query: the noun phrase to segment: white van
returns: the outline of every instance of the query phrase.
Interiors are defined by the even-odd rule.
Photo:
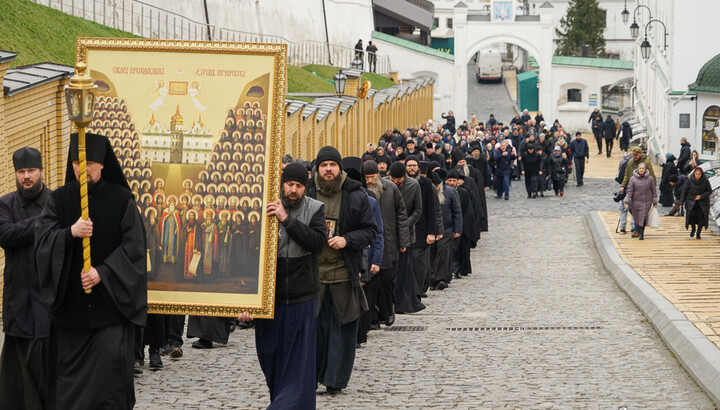
[[[476,77],[478,82],[489,81],[502,81],[502,77],[503,71],[501,54],[495,50],[483,50],[478,53],[477,64],[477,70]]]

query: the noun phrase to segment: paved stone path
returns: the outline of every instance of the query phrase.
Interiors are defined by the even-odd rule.
[[[318,395],[318,408],[621,408],[670,408],[711,409],[714,405],[693,382],[650,325],[603,268],[583,215],[590,210],[615,210],[611,197],[613,181],[587,179],[584,188],[568,187],[564,198],[525,199],[523,184],[514,182],[509,202],[488,197],[491,232],[484,234],[472,257],[475,272],[467,278],[453,281],[447,290],[431,292],[426,300],[428,308],[417,314],[399,316],[395,326],[420,326],[420,331],[371,331],[366,347],[359,349],[350,385],[340,396]],[[136,378],[138,409],[225,408],[262,408],[270,402],[255,355],[253,330],[239,330],[232,334],[228,346],[208,350],[185,349],[185,357],[176,361],[165,359],[165,369]],[[505,329],[451,330],[455,328],[499,328]]]
[[[470,119],[470,115],[474,113],[479,121],[486,122],[492,112],[497,119],[509,124],[509,122],[516,114],[513,103],[511,100],[503,83],[478,83],[475,76],[476,66],[473,62],[468,65],[468,122]],[[463,119],[458,119],[458,125],[462,123]]]

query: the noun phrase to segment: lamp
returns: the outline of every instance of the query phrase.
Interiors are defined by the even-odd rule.
[[[623,24],[627,24],[627,23],[629,19],[629,12],[627,9],[627,0],[625,0],[625,4],[624,9],[621,13]]]
[[[635,20],[634,20],[630,27],[631,36],[633,40],[636,40],[638,38],[639,30],[639,26]]]
[[[360,59],[358,55],[356,55],[354,59],[351,63],[351,67],[354,69],[360,69],[360,71],[363,67],[363,63],[361,59]]]
[[[335,92],[338,97],[344,95],[347,80],[347,76],[341,71],[343,70],[339,70],[337,74],[333,77],[335,88]]]
[[[85,127],[92,121],[95,98],[94,90],[98,87],[93,82],[92,78],[87,73],[87,65],[82,62],[78,62],[75,67],[76,69],[75,75],[70,79],[69,83],[65,88],[65,94],[68,112],[70,119],[75,125],[78,131],[78,150],[80,194],[81,216],[85,220],[89,219],[87,175],[86,168],[86,148]],[[89,272],[91,268],[90,247],[90,238],[83,238],[83,272]],[[84,292],[89,295],[92,291],[89,289]]]
[[[641,53],[642,57],[646,62],[649,58],[650,54],[651,45],[647,39],[647,36],[641,44],[640,49],[641,47]]]

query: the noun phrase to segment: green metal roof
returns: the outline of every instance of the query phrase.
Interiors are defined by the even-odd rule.
[[[408,40],[403,39],[380,32],[374,31],[372,33],[372,38],[390,43],[402,47],[449,61],[454,61],[454,56],[437,50],[433,48],[421,45]]]
[[[563,56],[553,56],[552,63],[554,65],[579,66],[584,67],[614,69],[633,70],[633,61],[627,60],[602,59],[600,58],[576,57]]]
[[[530,71],[529,71],[517,74],[517,80],[518,82],[523,81],[530,78],[537,78],[538,76],[537,72],[532,70]]]
[[[534,69],[538,69],[539,68],[539,64],[535,58],[531,56],[529,57],[528,58],[528,63],[530,67]]]
[[[720,93],[720,53],[708,61],[699,71],[696,81],[692,84],[689,85],[689,89],[693,91],[703,92]]]

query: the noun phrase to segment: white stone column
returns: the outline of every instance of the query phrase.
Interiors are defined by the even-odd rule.
[[[552,57],[554,53],[554,40],[553,8],[545,6],[539,8],[542,37],[539,52],[540,64],[539,89],[539,108],[547,122],[554,121],[555,115],[555,103],[552,99],[553,90],[552,77]]]
[[[465,120],[469,120],[467,108],[468,96],[468,87],[467,68],[468,56],[466,55],[468,46],[467,29],[467,20],[468,8],[466,4],[461,1],[454,6],[453,22],[454,38],[454,63],[453,90],[453,109],[457,125],[460,124]]]

